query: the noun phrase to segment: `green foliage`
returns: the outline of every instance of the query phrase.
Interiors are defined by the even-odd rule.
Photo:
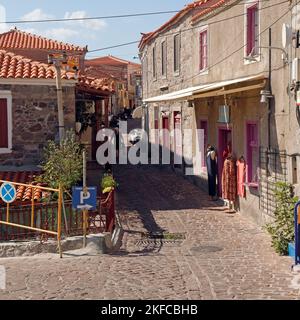
[[[116,182],[111,174],[104,174],[104,175],[101,182],[102,191],[108,188],[115,188],[117,187],[117,183]]]
[[[275,198],[276,202],[275,218],[274,222],[266,225],[266,229],[270,234],[272,238],[272,245],[276,252],[282,255],[288,255],[288,244],[295,241],[294,220],[294,208],[298,200],[298,198],[293,195],[293,189],[292,185],[286,183],[280,182],[276,184]]]
[[[43,174],[38,177],[38,181],[45,183],[52,188],[58,188],[60,184],[64,191],[68,191],[82,179],[82,148],[80,144],[76,141],[76,137],[74,131],[70,130],[65,133],[65,138],[58,144],[53,141],[49,141],[47,145],[44,150],[44,158],[42,165]]]

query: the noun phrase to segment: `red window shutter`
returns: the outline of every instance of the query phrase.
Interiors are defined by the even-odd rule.
[[[247,9],[247,48],[246,52],[248,56],[249,55],[255,47],[256,40],[257,34],[257,30],[256,25],[258,22],[258,9],[257,5]]]
[[[0,148],[8,148],[8,119],[7,104],[7,100],[5,99],[0,99]]]
[[[247,54],[248,56],[251,52],[253,48],[253,42],[252,44],[253,34],[253,18],[252,9],[250,8],[248,9],[247,10]]]
[[[200,70],[206,69],[207,67],[208,53],[207,36],[207,30],[206,30],[200,33]]]
[[[199,65],[199,69],[202,70],[202,57],[203,55],[202,50],[203,46],[202,41],[202,33],[200,33],[200,37],[199,42],[200,49],[199,52],[200,50],[199,54],[200,58]]]

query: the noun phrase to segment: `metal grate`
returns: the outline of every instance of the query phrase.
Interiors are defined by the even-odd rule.
[[[260,209],[264,211],[268,216],[273,216],[274,212],[276,208],[275,196],[276,184],[278,182],[287,182],[287,155],[286,151],[281,151],[277,149],[270,149],[270,150],[261,147],[260,150]]]
[[[143,234],[141,239],[136,242],[136,245],[140,247],[142,246],[153,245],[157,246],[168,245],[181,245],[186,238],[186,235],[183,233],[169,233],[154,232],[150,233],[145,233]]]

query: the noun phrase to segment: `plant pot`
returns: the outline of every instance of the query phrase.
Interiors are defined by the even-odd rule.
[[[295,258],[295,244],[293,243],[289,243],[288,248],[289,256]]]

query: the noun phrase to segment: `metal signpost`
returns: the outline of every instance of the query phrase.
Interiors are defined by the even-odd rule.
[[[88,218],[88,211],[91,210],[96,210],[97,206],[97,187],[87,187],[86,176],[86,153],[84,150],[83,155],[83,186],[81,187],[73,187],[73,197],[72,204],[73,208],[78,210],[82,210],[83,214],[83,231],[84,237],[83,242],[83,246],[86,247],[86,242]]]
[[[3,183],[0,189],[0,197],[7,205],[6,222],[9,222],[9,209],[10,203],[12,203],[15,201],[16,197],[17,194],[16,189],[13,184],[7,183]]]
[[[299,265],[300,263],[300,202],[298,202],[295,207],[295,245],[295,266]]]

